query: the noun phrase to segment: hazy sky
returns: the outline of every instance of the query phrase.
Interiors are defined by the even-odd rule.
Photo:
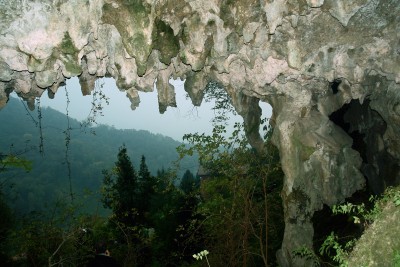
[[[203,133],[211,133],[212,129],[211,121],[214,115],[212,110],[213,104],[203,101],[201,107],[194,107],[189,99],[186,99],[186,93],[184,90],[183,81],[178,80],[170,82],[175,86],[177,108],[168,107],[167,111],[163,114],[159,114],[158,107],[157,95],[156,91],[148,93],[139,93],[141,102],[138,108],[131,110],[130,106],[130,102],[125,93],[118,90],[113,79],[109,78],[101,80],[104,82],[103,92],[109,99],[109,106],[103,100],[103,116],[96,118],[98,123],[111,125],[118,129],[128,129],[147,130],[153,133],[157,133],[171,137],[181,142],[183,134],[196,132]],[[78,79],[74,78],[67,80],[68,96],[70,100],[69,109],[69,116],[80,121],[85,120],[90,112],[92,103],[92,96],[82,96]],[[41,98],[41,107],[48,106],[65,113],[67,104],[65,88],[61,86],[53,99],[48,99],[46,92]],[[265,103],[261,103],[263,111],[263,117],[270,117],[271,113],[271,107]],[[241,116],[237,116],[231,120],[232,124],[236,121],[242,122]]]

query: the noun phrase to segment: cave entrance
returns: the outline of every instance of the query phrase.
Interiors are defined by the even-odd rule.
[[[400,169],[395,159],[388,152],[384,142],[384,135],[387,128],[387,124],[380,114],[371,108],[369,99],[365,99],[362,103],[358,100],[353,100],[347,104],[343,105],[340,109],[332,113],[329,117],[329,119],[344,130],[353,140],[352,148],[360,153],[362,160],[361,172],[362,172],[367,181],[367,187],[372,194],[381,194],[389,186],[394,186],[398,184]]]
[[[367,185],[365,189],[354,193],[347,201],[357,205],[358,204],[364,203],[368,210],[372,204],[368,200],[371,195],[379,195],[389,186],[395,186],[400,184],[400,168],[395,158],[389,153],[384,141],[384,136],[387,129],[387,123],[379,113],[371,107],[371,100],[368,98],[361,102],[358,100],[352,100],[334,112],[328,118],[345,132],[353,139],[352,148],[361,154],[362,163],[360,170],[367,181]],[[362,225],[355,224],[349,219],[349,215],[338,214],[334,215],[330,207],[324,205],[322,210],[315,212],[312,219],[314,230],[313,242],[315,251],[318,251],[327,236],[333,231],[339,238],[339,242],[343,245],[353,237],[359,237],[364,230]],[[339,87],[341,80],[335,80],[329,85],[334,95],[340,93]],[[321,266],[332,266],[334,264],[328,256],[322,256],[322,260],[328,263],[321,263]]]
[[[139,106],[134,110],[131,109],[131,103],[125,92],[118,89],[115,79],[111,78],[98,79],[99,86],[97,93],[99,97],[93,97],[94,91],[89,95],[83,96],[81,90],[81,86],[77,77],[66,80],[66,89],[61,87],[53,99],[46,94],[42,95],[40,99],[42,107],[50,107],[65,114],[67,109],[70,117],[80,121],[84,121],[88,119],[88,114],[92,113],[91,109],[94,103],[101,108],[101,113],[96,119],[96,123],[108,125],[120,129],[128,129],[145,130],[154,133],[168,136],[176,140],[181,141],[184,134],[193,133],[201,133],[212,134],[213,126],[211,122],[215,115],[216,98],[212,97],[203,101],[199,107],[194,106],[187,93],[184,89],[185,80],[175,79],[170,79],[170,84],[174,86],[177,107],[168,107],[164,114],[159,114],[158,92],[155,86],[152,91],[146,92],[139,92],[140,100]],[[228,110],[227,130],[227,134],[231,134],[234,130],[234,126],[236,122],[242,122],[243,120],[239,115],[235,114]],[[272,108],[268,103],[259,101],[259,105],[262,110],[262,116],[268,118],[272,117]],[[68,100],[71,104],[67,107]]]
[[[359,204],[363,203],[369,207],[370,202],[368,200],[371,194],[382,194],[386,186],[390,184],[386,172],[391,167],[386,166],[389,155],[384,147],[383,136],[386,131],[387,125],[383,118],[375,111],[370,106],[370,100],[366,99],[362,103],[358,100],[353,100],[343,106],[329,116],[330,120],[346,132],[353,139],[352,149],[356,150],[360,155],[362,159],[361,171],[367,181],[366,190],[361,190],[355,193],[346,200],[354,204]],[[312,220],[314,228],[314,233],[313,242],[315,251],[318,251],[327,237],[333,231],[339,238],[339,243],[343,246],[354,237],[359,238],[363,231],[363,227],[353,223],[348,214],[340,214],[334,215],[330,207],[324,205],[323,209],[314,213]],[[329,256],[325,255],[321,256],[321,266],[331,266],[335,264]],[[338,87],[341,81],[335,80],[331,85],[333,94],[338,93]]]

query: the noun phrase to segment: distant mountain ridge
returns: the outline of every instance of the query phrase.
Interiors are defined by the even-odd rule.
[[[14,207],[24,212],[39,209],[41,203],[50,202],[61,197],[68,195],[69,181],[71,177],[72,187],[76,194],[82,194],[85,188],[98,193],[102,180],[101,170],[113,168],[119,148],[124,144],[136,169],[138,169],[140,159],[143,154],[150,171],[154,176],[159,169],[168,169],[178,157],[176,149],[181,143],[169,137],[142,130],[121,130],[105,125],[100,125],[93,128],[83,127],[80,122],[72,118],[68,118],[65,114],[47,107],[41,109],[41,121],[37,110],[31,112],[27,110],[19,99],[11,97],[7,105],[0,112],[0,153],[6,154],[23,152],[22,156],[33,161],[33,170],[27,174],[22,171],[0,174],[0,178],[8,179],[11,183],[15,185],[13,190],[9,192],[15,200]],[[197,160],[193,158],[182,162],[178,178],[187,169],[195,173],[197,169]],[[42,142],[44,155],[39,153]],[[6,177],[8,176],[18,175],[18,179]]]

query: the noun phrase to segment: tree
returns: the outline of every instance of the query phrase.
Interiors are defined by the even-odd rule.
[[[9,266],[85,266],[89,258],[93,255],[94,241],[94,231],[91,231],[98,225],[104,225],[104,221],[95,216],[89,216],[81,213],[82,204],[75,203],[73,204],[69,203],[68,198],[64,197],[47,208],[46,211],[33,212],[17,221],[17,226],[11,231],[10,236],[7,241],[7,249],[10,255],[13,259]]]
[[[180,183],[180,188],[185,194],[189,194],[189,193],[197,188],[199,184],[199,180],[195,178],[193,174],[189,171],[191,170],[186,170],[186,171],[183,176]]]
[[[138,208],[137,204],[138,186],[138,180],[136,172],[128,155],[126,147],[122,146],[119,150],[117,163],[115,161],[115,168],[110,172],[106,170],[103,171],[104,178],[103,181],[104,185],[102,190],[103,194],[102,200],[104,207],[112,209],[118,221],[128,226],[133,226],[137,225],[137,216]]]
[[[13,229],[15,219],[12,211],[9,206],[3,193],[3,189],[5,182],[1,181],[0,186],[0,249],[0,262],[6,263],[8,261],[8,257],[7,253],[9,249],[7,242],[10,235]],[[19,168],[29,172],[32,167],[32,162],[25,159],[19,155],[10,154],[8,155],[0,153],[0,174],[5,172],[11,169]]]
[[[184,264],[193,261],[192,255],[202,247],[199,239],[189,238],[192,234],[189,230],[191,222],[194,220],[193,213],[197,204],[197,198],[194,197],[195,193],[186,194],[174,185],[172,181],[176,179],[174,171],[169,171],[161,170],[156,177],[157,181],[154,193],[151,199],[150,219],[154,228],[155,237],[152,243],[153,266],[187,266]]]
[[[142,155],[140,163],[139,172],[139,178],[143,181],[145,181],[149,179],[151,175],[148,168],[146,164],[146,160],[144,155]]]
[[[11,209],[8,206],[4,198],[2,191],[3,191],[1,186],[0,189],[0,219],[1,217],[0,224],[0,262],[6,262],[8,257],[7,256],[5,252],[7,249],[5,244],[8,237],[10,233],[10,229],[12,228],[13,224],[13,218]]]
[[[204,95],[205,102],[214,102],[214,107],[212,108],[214,112],[214,117],[212,121],[214,125],[220,124],[227,125],[227,121],[229,120],[229,115],[231,114],[235,115],[237,114],[232,104],[232,99],[222,85],[214,81],[210,81],[206,86],[204,90],[205,94]]]
[[[143,241],[141,237],[141,232],[138,202],[138,176],[127,153],[126,147],[122,146],[119,150],[115,166],[111,171],[103,170],[103,175],[102,200],[104,207],[112,209],[113,213],[109,220],[110,227],[115,239],[122,244],[116,258],[122,259],[127,263],[140,265],[139,256],[143,245]]]
[[[140,222],[143,226],[149,227],[152,225],[148,218],[148,214],[150,209],[151,199],[155,192],[155,188],[157,182],[155,177],[151,175],[147,166],[145,157],[146,156],[142,155],[140,163],[138,179],[138,192],[139,190],[138,199],[138,210]]]
[[[2,172],[6,171],[10,168],[20,168],[26,171],[27,172],[31,171],[32,167],[32,162],[23,158],[18,155],[14,155],[14,154],[7,155],[3,154],[0,151],[0,172]]]
[[[200,164],[208,170],[210,177],[201,181],[200,190],[201,200],[196,208],[196,212],[202,219],[201,226],[203,231],[205,248],[210,251],[210,259],[211,265],[219,265],[224,262],[230,266],[267,266],[274,262],[274,257],[267,256],[279,248],[283,235],[283,219],[281,199],[279,195],[282,183],[283,174],[280,168],[280,163],[278,151],[272,144],[270,138],[272,130],[270,128],[265,140],[266,153],[259,153],[250,147],[243,133],[241,124],[237,124],[231,137],[225,138],[225,126],[215,125],[212,135],[198,134],[191,134],[183,136],[192,146],[188,148],[182,145],[178,150],[182,156],[186,154],[192,155],[195,151],[199,154]]]

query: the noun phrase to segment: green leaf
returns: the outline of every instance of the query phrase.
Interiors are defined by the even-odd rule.
[[[28,160],[12,155],[9,155],[0,161],[4,168],[9,167],[21,168],[28,172],[31,171],[32,167],[32,162]]]

